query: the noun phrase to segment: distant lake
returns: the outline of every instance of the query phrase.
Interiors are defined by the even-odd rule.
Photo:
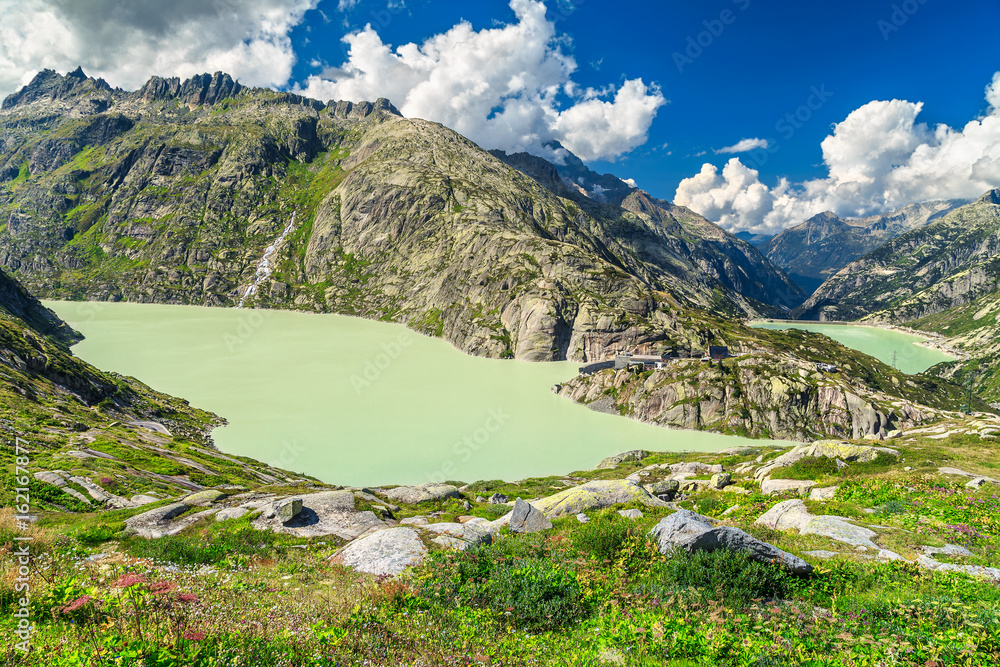
[[[924,347],[917,344],[929,339],[897,331],[868,326],[833,324],[805,323],[764,323],[751,325],[755,328],[776,330],[789,329],[800,329],[822,334],[841,343],[845,346],[862,352],[878,359],[884,363],[892,365],[894,361],[893,356],[895,352],[895,366],[899,371],[909,374],[918,374],[941,362],[952,361],[953,357],[940,351]]]
[[[670,430],[596,412],[551,393],[552,386],[576,376],[579,363],[536,363],[485,359],[468,356],[444,341],[421,336],[399,325],[342,316],[292,312],[123,303],[44,302],[87,338],[72,349],[77,356],[100,368],[132,376],[156,389],[189,400],[191,404],[225,417],[230,424],[212,432],[220,451],[251,457],[276,466],[312,475],[329,483],[356,485],[418,483],[443,480],[516,479],[590,469],[606,456],[633,449],[714,451],[755,441],[703,432]]]

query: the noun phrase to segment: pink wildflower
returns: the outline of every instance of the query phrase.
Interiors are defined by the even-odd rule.
[[[153,595],[160,595],[168,593],[177,588],[176,584],[164,581],[153,583],[149,590]]]
[[[115,588],[128,588],[136,584],[145,582],[145,578],[141,575],[133,574],[125,574],[110,585]]]
[[[182,637],[186,640],[197,641],[204,639],[205,633],[201,631],[189,630],[185,630]]]
[[[88,595],[83,595],[62,608],[62,613],[71,613],[78,610],[90,602],[93,598]]]

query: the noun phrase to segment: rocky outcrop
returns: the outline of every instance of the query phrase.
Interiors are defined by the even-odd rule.
[[[650,507],[667,507],[666,503],[657,499],[635,482],[624,480],[599,480],[589,482],[532,502],[533,506],[550,519],[582,513],[587,511],[611,507],[615,505],[637,502]]]
[[[758,518],[755,523],[783,531],[796,530],[803,535],[816,535],[825,537],[856,547],[860,546],[877,551],[881,549],[872,540],[877,537],[877,533],[870,529],[856,525],[849,520],[842,517],[825,515],[817,516],[810,513],[801,499],[793,499],[779,503]]]
[[[899,451],[891,448],[859,445],[841,441],[819,441],[806,445],[800,445],[762,466],[755,471],[755,477],[761,479],[784,467],[789,466],[805,458],[816,458],[821,457],[839,459],[845,462],[872,462],[881,457],[899,457]]]
[[[274,498],[248,502],[239,507],[251,511],[261,511],[260,515],[251,525],[260,530],[270,530],[303,538],[333,535],[345,540],[352,540],[371,531],[386,528],[388,524],[371,510],[355,510],[356,497],[353,491],[328,491],[319,493],[300,495],[293,498]]]
[[[937,410],[875,390],[843,373],[834,377],[816,371],[814,363],[777,360],[770,353],[760,352],[727,361],[724,367],[687,360],[672,360],[665,369],[642,375],[626,370],[601,372],[579,377],[560,385],[559,394],[579,403],[601,405],[604,411],[615,412],[643,422],[676,428],[706,430],[802,441],[833,437],[859,439],[867,437],[882,439],[893,430],[912,427],[935,418],[940,414]],[[905,389],[899,380],[892,387]],[[940,400],[941,396],[927,394],[929,398]]]
[[[461,494],[457,487],[450,485],[429,483],[417,486],[400,486],[381,492],[388,498],[393,501],[411,505],[426,502],[442,500],[446,498],[460,498]]]
[[[638,462],[650,455],[643,450],[633,450],[603,459],[595,468],[596,470],[609,469],[613,469],[625,462]]]
[[[709,552],[721,549],[745,551],[757,562],[781,564],[792,573],[802,575],[810,574],[814,568],[802,559],[756,539],[740,529],[723,525],[715,526],[709,518],[688,510],[681,510],[660,521],[650,533],[657,541],[660,552],[666,554],[675,549],[683,549],[689,552],[704,551]]]

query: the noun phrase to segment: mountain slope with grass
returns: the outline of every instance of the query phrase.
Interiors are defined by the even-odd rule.
[[[81,338],[12,279],[0,272],[0,430],[6,443],[0,456],[3,467],[13,475],[16,439],[23,443],[29,463],[32,510],[90,510],[136,506],[221,484],[282,483],[288,479],[303,479],[248,459],[224,456],[213,448],[209,430],[225,422],[215,415],[190,406],[187,402],[155,391],[132,378],[101,371],[74,357],[65,344]],[[15,484],[4,484],[0,490],[0,506],[14,506]]]
[[[986,667],[1000,661],[1000,562],[997,558],[997,459],[997,419],[962,418],[931,429],[913,429],[877,450],[860,443],[834,442],[804,448],[742,448],[718,454],[627,452],[591,470],[514,482],[482,481],[451,489],[446,496],[403,503],[398,489],[338,490],[358,508],[381,505],[386,527],[350,543],[333,534],[298,538],[291,529],[258,527],[280,499],[330,497],[312,486],[265,487],[201,502],[178,532],[149,540],[127,530],[140,509],[85,514],[46,513],[28,529],[17,529],[8,510],[0,510],[0,554],[13,548],[12,537],[32,537],[33,554],[43,553],[30,573],[31,652],[23,656],[10,641],[0,649],[5,663],[57,667],[103,662],[110,657],[171,667],[254,663],[295,667],[357,664],[715,666],[855,667],[862,664],[925,667],[929,664]],[[515,497],[529,499],[534,510],[552,505],[547,498],[569,498],[571,511],[520,533]],[[806,561],[798,572],[729,543],[757,544]],[[642,502],[576,489],[649,488],[671,501]],[[0,559],[0,609],[16,609],[12,559]],[[360,542],[383,545],[365,560],[345,564],[346,554]],[[393,575],[366,573],[371,564],[388,561],[405,564]],[[436,528],[443,535],[490,535],[473,546],[458,538],[430,539]],[[0,630],[12,633],[17,621],[4,612]],[[391,535],[424,536],[392,547]],[[770,488],[779,482],[804,491],[777,493]],[[237,519],[231,512],[240,504],[255,508]]]
[[[961,385],[971,387],[974,394],[990,402],[993,408],[1000,410],[1000,292],[994,292],[969,303],[907,323],[912,328],[934,332],[944,336],[946,344],[967,354],[969,359],[944,365],[935,371],[940,375],[950,378]]]
[[[478,355],[536,360],[604,358],[609,350],[662,340],[679,331],[671,312],[699,308],[735,316],[778,313],[797,302],[796,288],[751,248],[689,212],[605,204],[544,187],[448,129],[433,123],[400,117],[390,103],[324,103],[286,93],[246,88],[221,73],[182,80],[153,78],[135,93],[114,89],[77,71],[63,77],[48,70],[4,103],[0,118],[4,138],[0,157],[0,262],[40,296],[230,306],[247,296],[247,305],[343,313],[401,322]],[[248,297],[264,252],[288,228],[260,282]]]

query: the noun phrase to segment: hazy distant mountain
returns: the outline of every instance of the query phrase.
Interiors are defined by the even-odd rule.
[[[959,200],[946,200],[907,205],[891,213],[859,219],[843,219],[830,212],[821,213],[798,225],[783,231],[762,245],[761,250],[772,262],[782,268],[808,293],[812,293],[827,279],[851,262],[867,254],[893,238],[940,218],[966,202]]]
[[[746,231],[741,231],[734,234],[736,237],[748,242],[756,247],[760,248],[773,238],[773,235],[763,234],[756,234]]]
[[[795,312],[804,319],[852,320],[869,317],[888,322],[901,322],[929,316],[971,302],[1000,288],[1000,190],[992,190],[974,203],[963,206],[929,224],[896,237],[869,254],[849,264],[826,282]]]

